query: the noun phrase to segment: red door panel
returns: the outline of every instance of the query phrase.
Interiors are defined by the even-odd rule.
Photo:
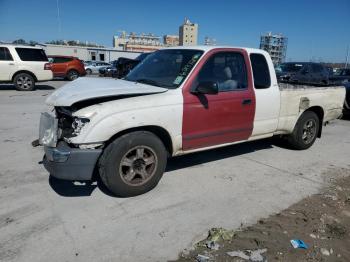
[[[255,112],[255,97],[252,83],[249,59],[245,51],[238,49],[228,49],[215,49],[205,55],[185,84],[183,90],[184,105],[183,118],[183,128],[182,133],[183,141],[183,150],[187,150],[244,140],[248,139],[251,135],[253,129],[253,125]],[[245,89],[221,92],[215,95],[195,95],[190,92],[192,84],[195,80],[202,67],[211,56],[220,52],[238,52],[243,54],[247,73],[247,88]]]

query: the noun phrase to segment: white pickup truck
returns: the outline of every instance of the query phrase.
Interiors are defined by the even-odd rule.
[[[41,115],[39,142],[45,146],[44,165],[51,175],[57,178],[69,180],[91,180],[97,174],[110,191],[119,196],[133,196],[147,192],[156,186],[165,170],[168,157],[254,140],[270,137],[277,135],[285,139],[296,149],[308,149],[321,134],[323,125],[341,116],[345,95],[345,87],[310,87],[290,85],[278,85],[273,65],[268,53],[259,49],[220,47],[196,46],[194,47],[177,47],[160,50],[150,55],[136,67],[123,80],[107,79],[82,78],[68,84],[54,92],[45,102],[52,108]]]

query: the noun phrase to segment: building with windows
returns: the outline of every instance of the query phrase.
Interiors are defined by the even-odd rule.
[[[178,46],[179,44],[179,36],[177,35],[164,35],[163,40],[164,45],[168,47],[173,46]]]
[[[279,64],[284,62],[285,61],[287,48],[288,38],[284,36],[281,34],[273,34],[270,32],[266,34],[261,36],[260,41],[260,49],[262,49],[268,52],[269,53],[274,64]]]
[[[183,46],[193,45],[197,45],[198,31],[198,24],[191,23],[189,19],[186,18],[184,22],[179,28],[179,44]]]
[[[161,37],[155,35],[150,33],[148,34],[143,33],[139,34],[132,32],[129,34],[125,34],[127,33],[123,30],[120,36],[114,36],[113,41],[113,47],[115,48],[119,48],[122,50],[126,51],[145,52],[149,52],[157,50],[163,47],[164,47],[164,45],[161,41]]]

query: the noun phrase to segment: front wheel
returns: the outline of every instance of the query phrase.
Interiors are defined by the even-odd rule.
[[[302,114],[302,115],[297,122],[292,134],[288,137],[288,143],[294,148],[300,150],[306,149],[312,146],[314,143],[317,137],[317,135],[319,131],[319,122],[320,120],[316,113],[315,113],[311,111],[307,111]]]
[[[121,136],[107,146],[102,155],[99,162],[99,170],[101,179],[105,186],[114,194],[121,197],[129,197],[139,195],[148,192],[156,186],[164,173],[167,161],[167,152],[161,140],[155,134],[145,131],[137,131]]]

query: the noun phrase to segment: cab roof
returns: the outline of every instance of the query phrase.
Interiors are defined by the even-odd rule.
[[[248,54],[253,53],[257,53],[267,55],[265,54],[269,54],[267,52],[261,49],[254,48],[250,48],[234,46],[214,46],[198,45],[194,45],[192,46],[178,46],[166,48],[167,49],[188,49],[201,50],[205,52],[206,52],[217,49],[230,48],[240,49],[245,50]]]

